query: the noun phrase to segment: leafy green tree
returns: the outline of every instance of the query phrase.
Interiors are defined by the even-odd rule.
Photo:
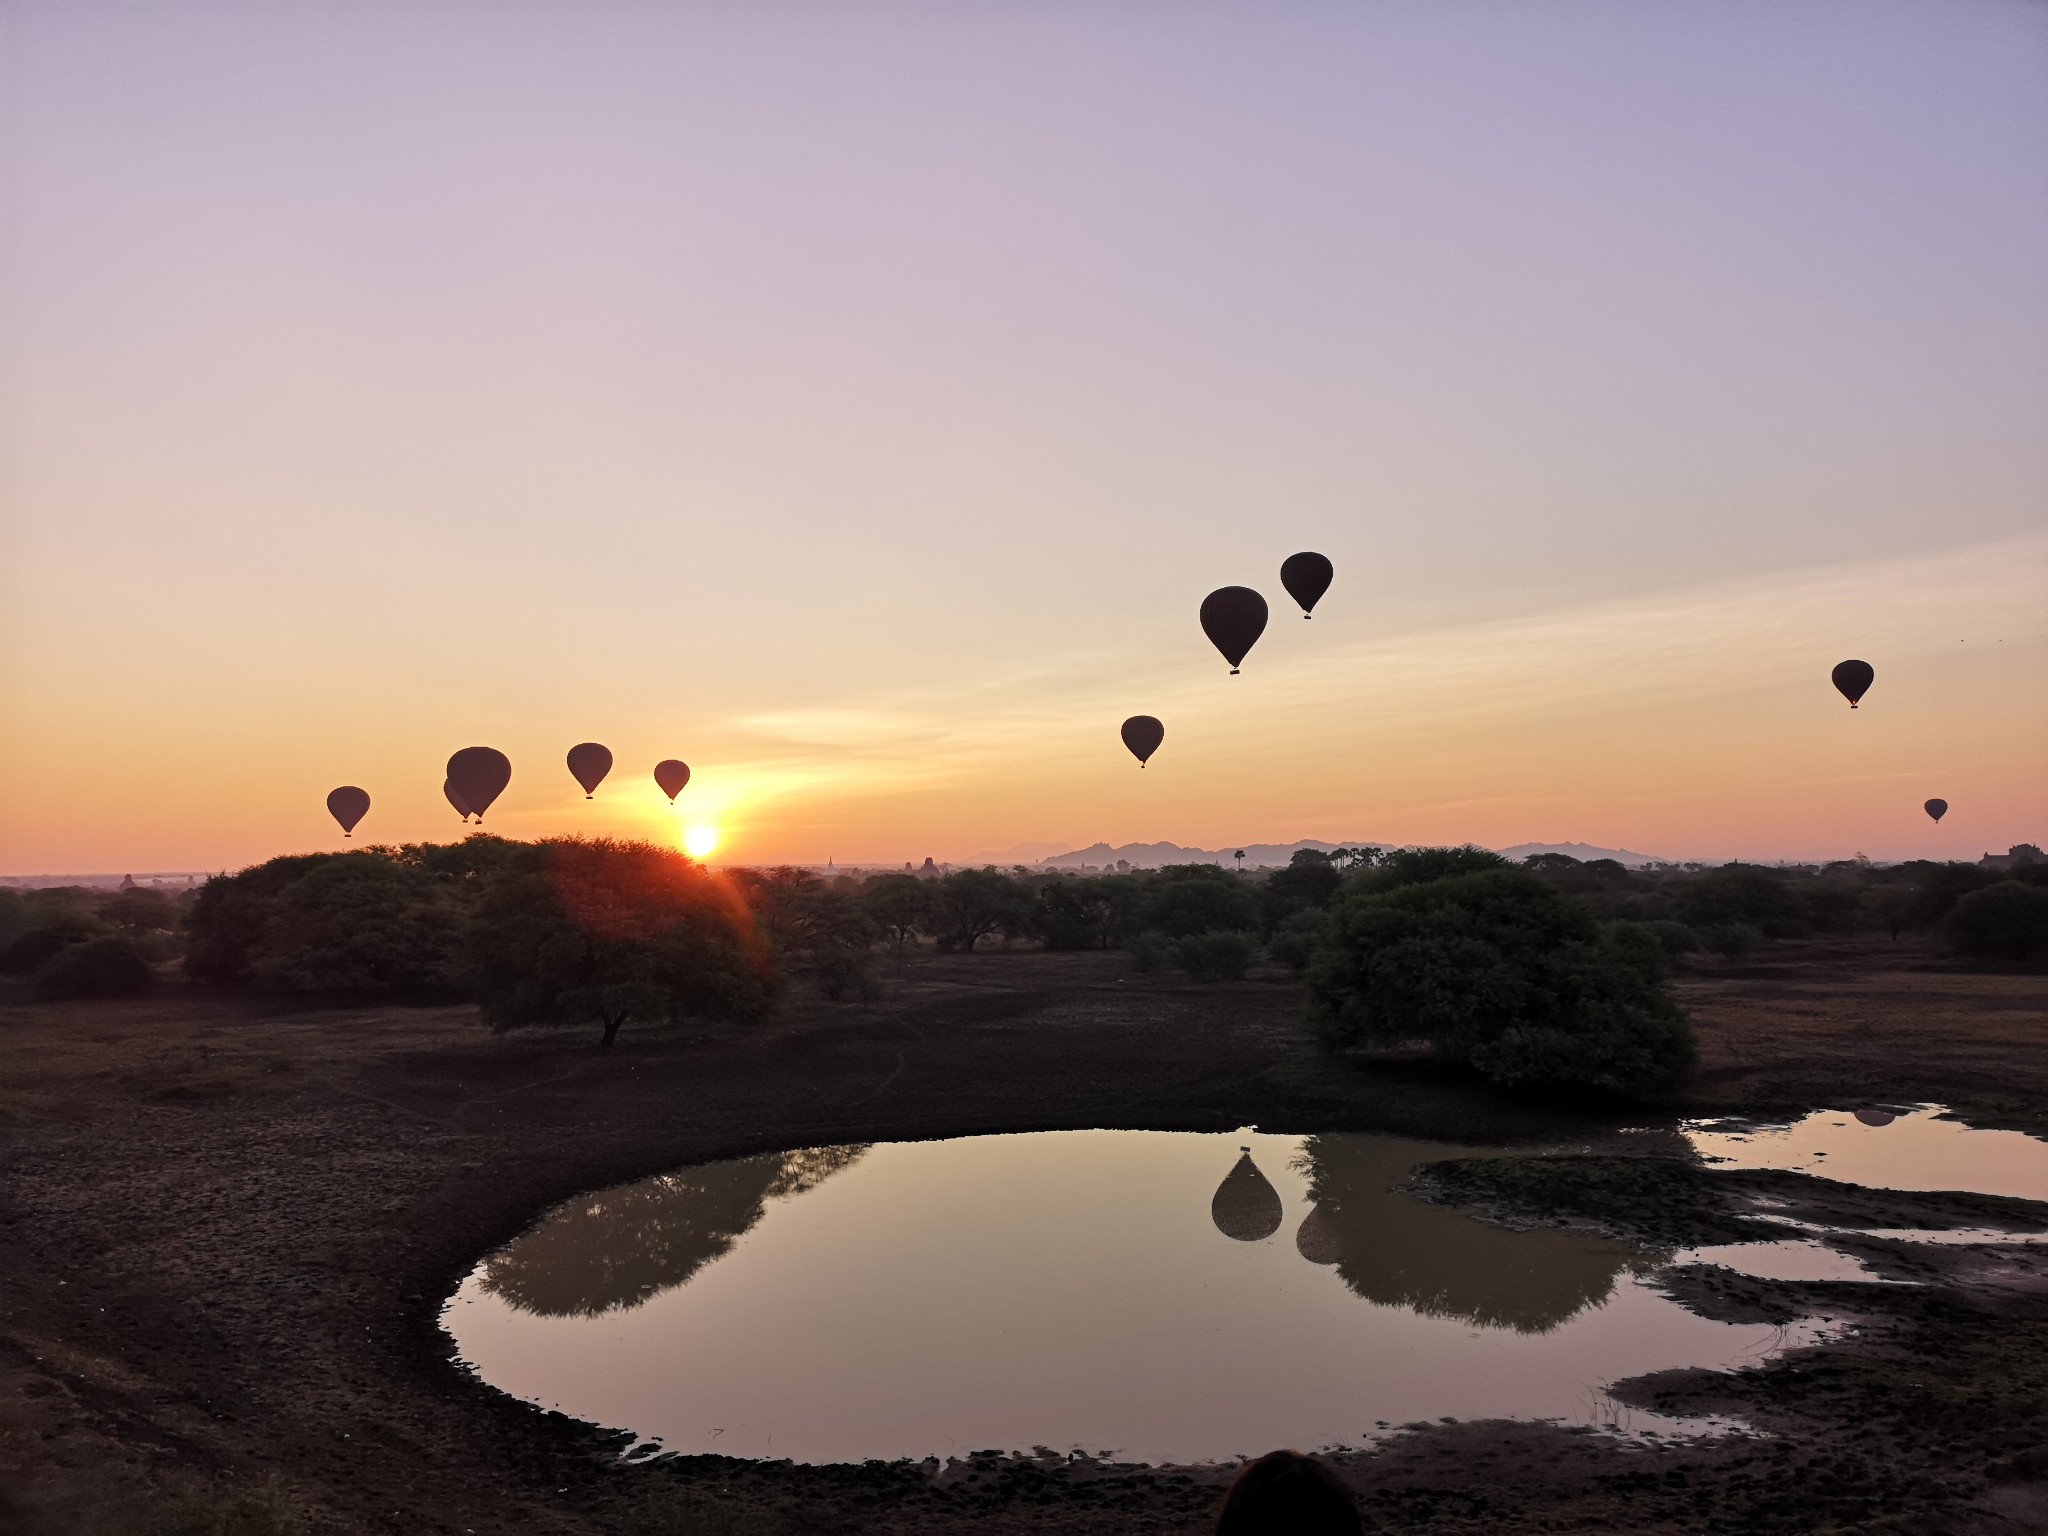
[[[1811,929],[1811,919],[1801,893],[1782,875],[1751,865],[1732,863],[1694,875],[1682,882],[1672,895],[1674,916],[1697,929],[1735,924],[1750,925],[1770,939],[1799,938]]]
[[[1280,918],[1306,908],[1322,909],[1327,907],[1343,884],[1344,876],[1330,855],[1314,849],[1299,849],[1292,855],[1288,866],[1272,872],[1267,878],[1265,887],[1280,909]]]
[[[1936,928],[1963,897],[1998,882],[1999,875],[1973,864],[1955,863],[1928,863],[1921,866],[1908,910],[1909,919],[1918,927]]]
[[[310,854],[278,857],[230,875],[209,876],[198,891],[187,919],[186,973],[194,980],[231,985],[247,981],[254,951],[283,891],[298,878],[342,855]]]
[[[147,889],[122,891],[99,906],[99,917],[119,931],[130,936],[171,931],[177,922],[177,910],[161,892]]]
[[[498,1031],[542,1024],[596,1023],[608,1048],[626,1022],[676,1022],[688,1018],[755,1020],[766,1014],[778,990],[774,952],[739,888],[675,852],[644,842],[560,839],[530,845],[512,867],[489,880],[471,937],[470,976],[486,1022]]]
[[[870,919],[893,946],[899,977],[902,971],[907,949],[922,934],[927,932],[933,906],[928,883],[911,873],[889,873],[870,879],[860,895]]]
[[[1213,932],[1257,929],[1262,915],[1257,890],[1234,873],[1212,865],[1172,865],[1160,872],[1149,893],[1147,925],[1177,939]]]
[[[1010,936],[1028,932],[1036,903],[1032,892],[1024,883],[991,869],[961,870],[932,883],[932,929],[941,949],[973,951],[978,941],[999,930]]]
[[[1943,919],[1937,932],[1942,942],[1956,954],[2021,961],[2048,952],[2048,887],[2011,878],[1962,895]]]
[[[332,855],[278,892],[248,953],[247,974],[258,985],[275,990],[367,997],[453,995],[467,914],[448,882],[379,848]]]
[[[1309,967],[1310,1019],[1327,1045],[1342,1049],[1426,1041],[1442,1059],[1469,1064],[1496,1082],[1512,1086],[1591,1089],[1635,1095],[1668,1090],[1689,1070],[1695,1056],[1692,1029],[1672,997],[1657,946],[1605,935],[1589,910],[1528,871],[1466,857],[1406,860],[1398,884],[1362,882],[1346,891],[1333,908],[1330,936]],[[1414,878],[1430,867],[1450,871],[1435,878]]]

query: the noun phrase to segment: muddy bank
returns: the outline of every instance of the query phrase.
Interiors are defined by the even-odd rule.
[[[1496,1143],[1600,1140],[1615,1128],[1595,1116],[1555,1117],[1419,1067],[1336,1073],[1303,1054],[1297,990],[1277,978],[1209,988],[1124,973],[1121,956],[994,955],[926,962],[874,1009],[800,1006],[759,1034],[630,1036],[605,1053],[572,1036],[486,1037],[467,1009],[285,1012],[190,993],[95,1005],[0,1005],[0,1464],[10,1469],[8,1526],[29,1531],[148,1531],[170,1494],[272,1488],[317,1532],[1201,1530],[1222,1473],[992,1458],[933,1472],[920,1465],[812,1468],[703,1459],[622,1468],[618,1440],[483,1389],[450,1363],[437,1308],[477,1258],[565,1196],[693,1161],[818,1144],[1039,1128],[1364,1130]],[[1906,1361],[1922,1394],[1961,1394],[1954,1435],[1966,1437],[1972,1379],[1942,1375],[1954,1359],[1990,1360],[2001,1333],[2024,1363],[2043,1323],[2038,1291],[1965,1284],[1960,1270],[1933,1300],[1885,1298],[1884,1328],[1777,1368],[1713,1380],[1757,1395],[1736,1408],[1779,1436],[1648,1451],[1536,1425],[1440,1425],[1345,1461],[1384,1528],[1415,1531],[1820,1529],[1879,1518],[1856,1488],[1875,1487],[1926,1528],[1986,1529],[1985,1497],[2028,1487],[2029,1463],[1987,1435],[1946,1474],[1909,1455],[1911,1426],[1849,1414],[1878,1365],[1841,1365],[1854,1388],[1818,1390],[1813,1361]],[[1962,1000],[1978,977],[1854,974],[1842,1013],[1809,996],[1777,1017],[1730,981],[1703,1020],[1708,1102],[1725,1110],[1734,1081],[1791,1082],[1836,1060],[1907,1095],[1972,1105],[1997,1054],[2006,1099],[2048,1086],[2042,1030],[2016,1046],[2016,1008],[2041,1006],[1994,977],[1975,1006]],[[1957,1076],[1943,1082],[1933,1051],[1891,1068],[1864,1012],[1880,992],[1908,1014],[1923,982],[1943,1014]],[[1999,1415],[2029,1424],[2024,1370],[2000,1374]],[[1701,1384],[1656,1382],[1655,1392],[1704,1393]]]

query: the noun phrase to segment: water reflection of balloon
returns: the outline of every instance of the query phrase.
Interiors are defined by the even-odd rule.
[[[1879,1108],[1865,1107],[1854,1112],[1854,1118],[1864,1125],[1872,1127],[1880,1127],[1888,1125],[1896,1118],[1893,1113]]]
[[[609,749],[598,743],[586,742],[572,747],[567,754],[567,765],[573,777],[585,791],[587,799],[594,797],[594,791],[608,774],[613,764],[613,758]]]
[[[444,796],[465,822],[471,813],[470,807],[456,787],[452,779],[444,779]]]
[[[455,753],[447,763],[447,780],[478,821],[507,785],[511,775],[511,764],[503,753],[488,747],[467,747]]]
[[[327,809],[343,829],[345,838],[352,836],[352,829],[370,809],[370,796],[357,786],[342,786],[331,791],[326,800]]]
[[[1142,768],[1163,742],[1164,726],[1157,718],[1146,715],[1138,715],[1126,719],[1121,728],[1121,738],[1125,746],[1139,761]]]
[[[1834,666],[1831,676],[1834,685],[1848,700],[1852,709],[1857,708],[1861,697],[1867,692],[1874,680],[1874,669],[1866,662],[1859,660],[1846,660]]]
[[[1228,586],[1210,593],[1201,604],[1200,621],[1205,634],[1229,663],[1233,674],[1237,673],[1242,660],[1263,632],[1268,620],[1268,609],[1265,599],[1257,591],[1239,586]]]
[[[1938,824],[1949,808],[1947,803],[1944,799],[1932,798],[1925,802],[1923,808],[1930,818]]]
[[[1252,1160],[1249,1148],[1244,1148],[1239,1159],[1219,1186],[1212,1199],[1212,1219],[1219,1230],[1232,1239],[1245,1242],[1259,1241],[1271,1236],[1280,1228],[1284,1214],[1280,1196]]]
[[[1312,609],[1331,584],[1334,573],[1332,563],[1323,555],[1312,552],[1301,552],[1287,558],[1282,564],[1280,573],[1283,586],[1303,610],[1304,619],[1312,617]]]
[[[657,763],[653,775],[658,785],[672,802],[690,780],[691,772],[686,764],[678,760],[671,759]]]
[[[1317,1265],[1336,1265],[1342,1256],[1341,1235],[1334,1220],[1318,1205],[1312,1207],[1297,1230],[1296,1247],[1302,1257]]]

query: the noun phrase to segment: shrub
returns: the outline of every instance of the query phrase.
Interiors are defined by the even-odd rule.
[[[751,1020],[765,1015],[778,988],[774,952],[737,887],[675,852],[648,843],[563,839],[536,843],[488,884],[472,934],[470,975],[486,1022],[498,1030],[553,1023],[597,1023],[608,1047],[626,1021],[680,1021],[689,1017]]]
[[[1668,960],[1674,961],[1684,955],[1697,952],[1701,947],[1700,937],[1686,924],[1669,919],[1647,921],[1641,925],[1657,942]]]
[[[1166,935],[1156,930],[1148,930],[1137,935],[1130,943],[1129,952],[1133,968],[1143,974],[1155,971],[1175,962],[1178,958],[1175,943]]]
[[[1297,912],[1279,926],[1268,946],[1272,959],[1300,973],[1308,967],[1318,946],[1325,940],[1330,924],[1325,913],[1319,910],[1303,910]]]
[[[1761,947],[1765,935],[1756,927],[1745,923],[1722,923],[1699,930],[1699,939],[1704,948],[1737,963],[1752,957]]]
[[[1585,1088],[1639,1095],[1670,1088],[1689,1070],[1695,1053],[1691,1028],[1670,994],[1661,963],[1645,945],[1604,934],[1590,913],[1531,872],[1478,859],[1411,860],[1406,870],[1470,870],[1381,887],[1372,876],[1346,892],[1334,909],[1330,934],[1309,968],[1310,1019],[1327,1045],[1343,1049],[1426,1040],[1440,1058],[1469,1064],[1497,1082],[1513,1086]]]
[[[40,925],[18,935],[0,956],[0,972],[16,975],[32,974],[61,951],[100,936],[103,930],[82,917],[67,917],[57,921]]]
[[[33,996],[43,1000],[132,996],[145,990],[154,978],[149,965],[129,942],[115,937],[101,937],[66,946],[45,960],[33,975]]]
[[[1212,932],[1181,939],[1176,946],[1176,957],[1180,965],[1195,980],[1205,982],[1243,979],[1256,949],[1249,936],[1234,932]]]
[[[1936,931],[1945,945],[1959,955],[2017,960],[2048,953],[2048,888],[2016,880],[2005,880],[1960,896]]]

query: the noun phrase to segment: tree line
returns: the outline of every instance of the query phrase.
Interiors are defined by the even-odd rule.
[[[1739,962],[1772,940],[1924,930],[1953,954],[2012,960],[2048,955],[2048,861],[1995,870],[1967,864],[1649,867],[1539,854],[1517,865],[1479,849],[1301,851],[1286,868],[1242,874],[1206,863],[1100,876],[986,867],[926,878],[908,872],[829,878],[795,867],[712,872],[673,851],[641,843],[566,838],[523,843],[480,834],[463,841],[278,857],[174,897],[153,891],[0,891],[0,967],[49,999],[137,992],[175,960],[194,983],[356,1001],[474,1001],[495,1029],[556,1022],[592,1026],[609,1045],[627,1023],[761,1019],[794,982],[835,1000],[868,1001],[920,951],[967,954],[993,945],[1124,952],[1136,971],[1176,968],[1203,982],[1242,978],[1261,956],[1305,977],[1310,1019],[1326,1047],[1353,1052],[1418,1041],[1503,1083],[1652,1092],[1678,1081],[1691,1061],[1691,1036],[1667,985],[1674,970],[1708,953]]]

